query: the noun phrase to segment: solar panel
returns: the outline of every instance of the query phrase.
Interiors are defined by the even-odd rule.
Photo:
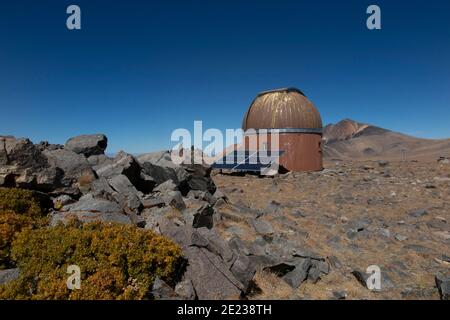
[[[271,167],[284,152],[280,150],[278,151],[265,151],[257,152],[259,151],[239,150],[235,150],[212,164],[212,167],[218,169],[225,169],[241,171],[262,171]]]

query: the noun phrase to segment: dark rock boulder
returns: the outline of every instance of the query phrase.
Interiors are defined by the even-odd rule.
[[[243,284],[238,280],[235,277],[221,259],[206,249],[193,246],[194,247],[188,247],[184,250],[184,254],[188,260],[187,268],[184,277],[192,282],[194,288],[197,295],[200,300],[218,300],[239,299],[244,288]]]
[[[209,229],[213,228],[213,221],[214,209],[208,204],[206,204],[202,206],[193,214],[193,220],[192,225],[194,228],[198,228],[205,227]]]
[[[233,264],[230,270],[233,275],[244,285],[244,292],[247,291],[256,272],[256,267],[252,261],[248,256],[244,255],[239,255]]]
[[[88,157],[94,155],[99,155],[104,153],[107,147],[107,137],[102,134],[95,134],[91,135],[82,135],[71,138],[67,141],[64,148],[70,150],[78,154],[82,154]]]
[[[126,211],[131,212],[129,211],[137,213],[143,208],[141,201],[142,194],[139,192],[128,178],[127,176],[120,174],[113,177],[107,180],[109,185],[113,190],[117,192],[117,197],[118,201]]]
[[[292,288],[298,288],[302,282],[306,280],[308,276],[309,271],[312,265],[311,263],[311,259],[307,258],[306,259],[300,258],[295,264],[295,268],[291,271],[286,274],[283,278],[285,282],[289,284]]]
[[[64,186],[69,187],[76,183],[78,183],[81,177],[88,176],[91,181],[95,176],[88,162],[84,156],[76,153],[70,150],[64,149],[57,149],[52,151],[46,149],[43,153],[48,159],[50,163],[53,163],[56,167],[61,169],[63,173],[63,177],[61,179],[61,184]]]
[[[214,194],[216,190],[216,186],[211,178],[211,169],[212,168],[197,164],[192,165],[181,165],[187,171],[188,175],[187,182],[186,182],[189,189],[192,190],[208,191],[210,194]]]
[[[202,244],[199,246],[207,248],[211,252],[221,257],[225,263],[231,263],[233,259],[233,252],[230,248],[227,242],[223,239],[220,236],[214,229],[210,229],[203,227],[193,230],[191,238],[194,240],[195,239],[197,243]]]
[[[150,172],[150,176],[152,176],[151,172],[153,172],[156,177],[159,181],[158,184],[168,180],[161,177],[169,175],[173,177],[174,184],[184,184],[188,176],[188,174],[180,165],[173,163],[171,156],[169,151],[159,151],[157,152],[148,153],[140,155],[137,159],[144,166],[142,167],[147,167],[147,171]],[[160,171],[165,169],[165,173],[163,174],[159,172],[154,172],[156,170]],[[145,165],[147,163],[148,163],[154,166]]]
[[[107,200],[100,198],[96,198],[91,194],[87,194],[80,198],[78,202],[64,206],[61,211],[67,212],[69,211],[73,212],[84,211],[96,213],[122,213],[123,211],[122,207],[118,203]]]
[[[155,185],[155,181],[149,179],[143,174],[141,166],[132,155],[126,153],[121,151],[117,154],[115,158],[111,160],[104,161],[93,167],[93,168],[99,177],[103,177],[109,179],[111,179],[117,176],[122,175],[126,176],[131,183],[136,189],[145,193],[149,193]]]
[[[442,300],[450,300],[450,276],[446,276],[442,274],[438,274],[435,276],[435,280],[437,288],[438,288],[441,299]]]
[[[169,167],[165,167],[153,164],[149,162],[141,163],[142,169],[143,174],[148,178],[146,179],[153,181],[157,186],[171,179],[177,187],[180,185],[176,172],[173,168]]]
[[[59,186],[59,182],[63,174],[61,170],[58,168],[43,155],[39,148],[34,145],[29,139],[17,139],[11,136],[0,136],[0,186],[7,187],[15,187],[39,190],[45,192],[52,191]]]

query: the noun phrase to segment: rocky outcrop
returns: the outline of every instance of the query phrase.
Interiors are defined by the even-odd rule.
[[[0,186],[11,187],[17,187],[26,188],[44,191],[49,191],[59,186],[63,171],[59,168],[41,152],[42,151],[28,139],[19,139],[9,136],[0,136]]]
[[[186,263],[179,273],[178,282],[169,284],[157,278],[152,288],[152,297],[160,299],[238,299],[246,296],[255,285],[254,278],[258,269],[273,272],[293,288],[298,288],[305,281],[317,282],[328,273],[329,266],[323,258],[280,236],[271,219],[282,218],[283,205],[271,200],[264,210],[253,209],[241,203],[232,204],[223,190],[218,190],[211,176],[211,168],[201,165],[176,165],[170,159],[170,153],[166,151],[136,156],[121,151],[113,158],[104,154],[108,139],[103,135],[91,135],[72,138],[63,146],[41,143],[35,146],[30,140],[4,137],[0,140],[0,186],[21,187],[43,191],[51,198],[50,227],[76,219],[82,223],[96,221],[134,225],[138,228],[145,228],[168,237],[181,246]],[[235,223],[241,222],[259,237],[253,242],[244,241],[237,234],[230,238],[225,236],[221,227],[230,221]]]
[[[82,154],[87,157],[94,155],[99,155],[104,154],[107,147],[107,141],[108,141],[106,136],[102,134],[94,134],[92,135],[82,135],[75,137],[71,138],[67,141],[65,145],[65,149],[70,150],[78,154]]]

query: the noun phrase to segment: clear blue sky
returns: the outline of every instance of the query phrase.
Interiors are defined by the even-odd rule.
[[[193,128],[193,120],[203,120],[204,126],[222,129],[239,127],[248,105],[259,91],[286,86],[299,87],[314,102],[321,112],[324,123],[335,122],[346,117],[423,137],[436,138],[450,138],[450,0],[369,1],[361,0],[329,1],[231,0],[137,1],[63,0],[31,1],[14,0],[0,4],[0,133],[30,138],[34,141],[47,140],[54,143],[64,143],[68,137],[84,133],[106,133],[110,140],[109,151],[142,152],[170,147],[170,133],[176,128]],[[66,27],[66,7],[77,3],[82,9],[82,31],[69,31]],[[366,27],[366,7],[377,3],[382,9],[382,31],[369,31]]]

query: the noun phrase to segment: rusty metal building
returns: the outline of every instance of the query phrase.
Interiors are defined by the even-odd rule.
[[[322,122],[320,114],[314,105],[300,90],[293,88],[285,88],[262,92],[254,99],[244,117],[242,127],[246,133],[245,138],[245,149],[249,148],[249,136],[257,134],[258,148],[264,148],[271,149],[270,137],[267,142],[259,141],[262,132],[278,132],[279,142],[278,148],[284,152],[279,159],[279,164],[288,171],[317,171],[323,169],[322,152]]]

